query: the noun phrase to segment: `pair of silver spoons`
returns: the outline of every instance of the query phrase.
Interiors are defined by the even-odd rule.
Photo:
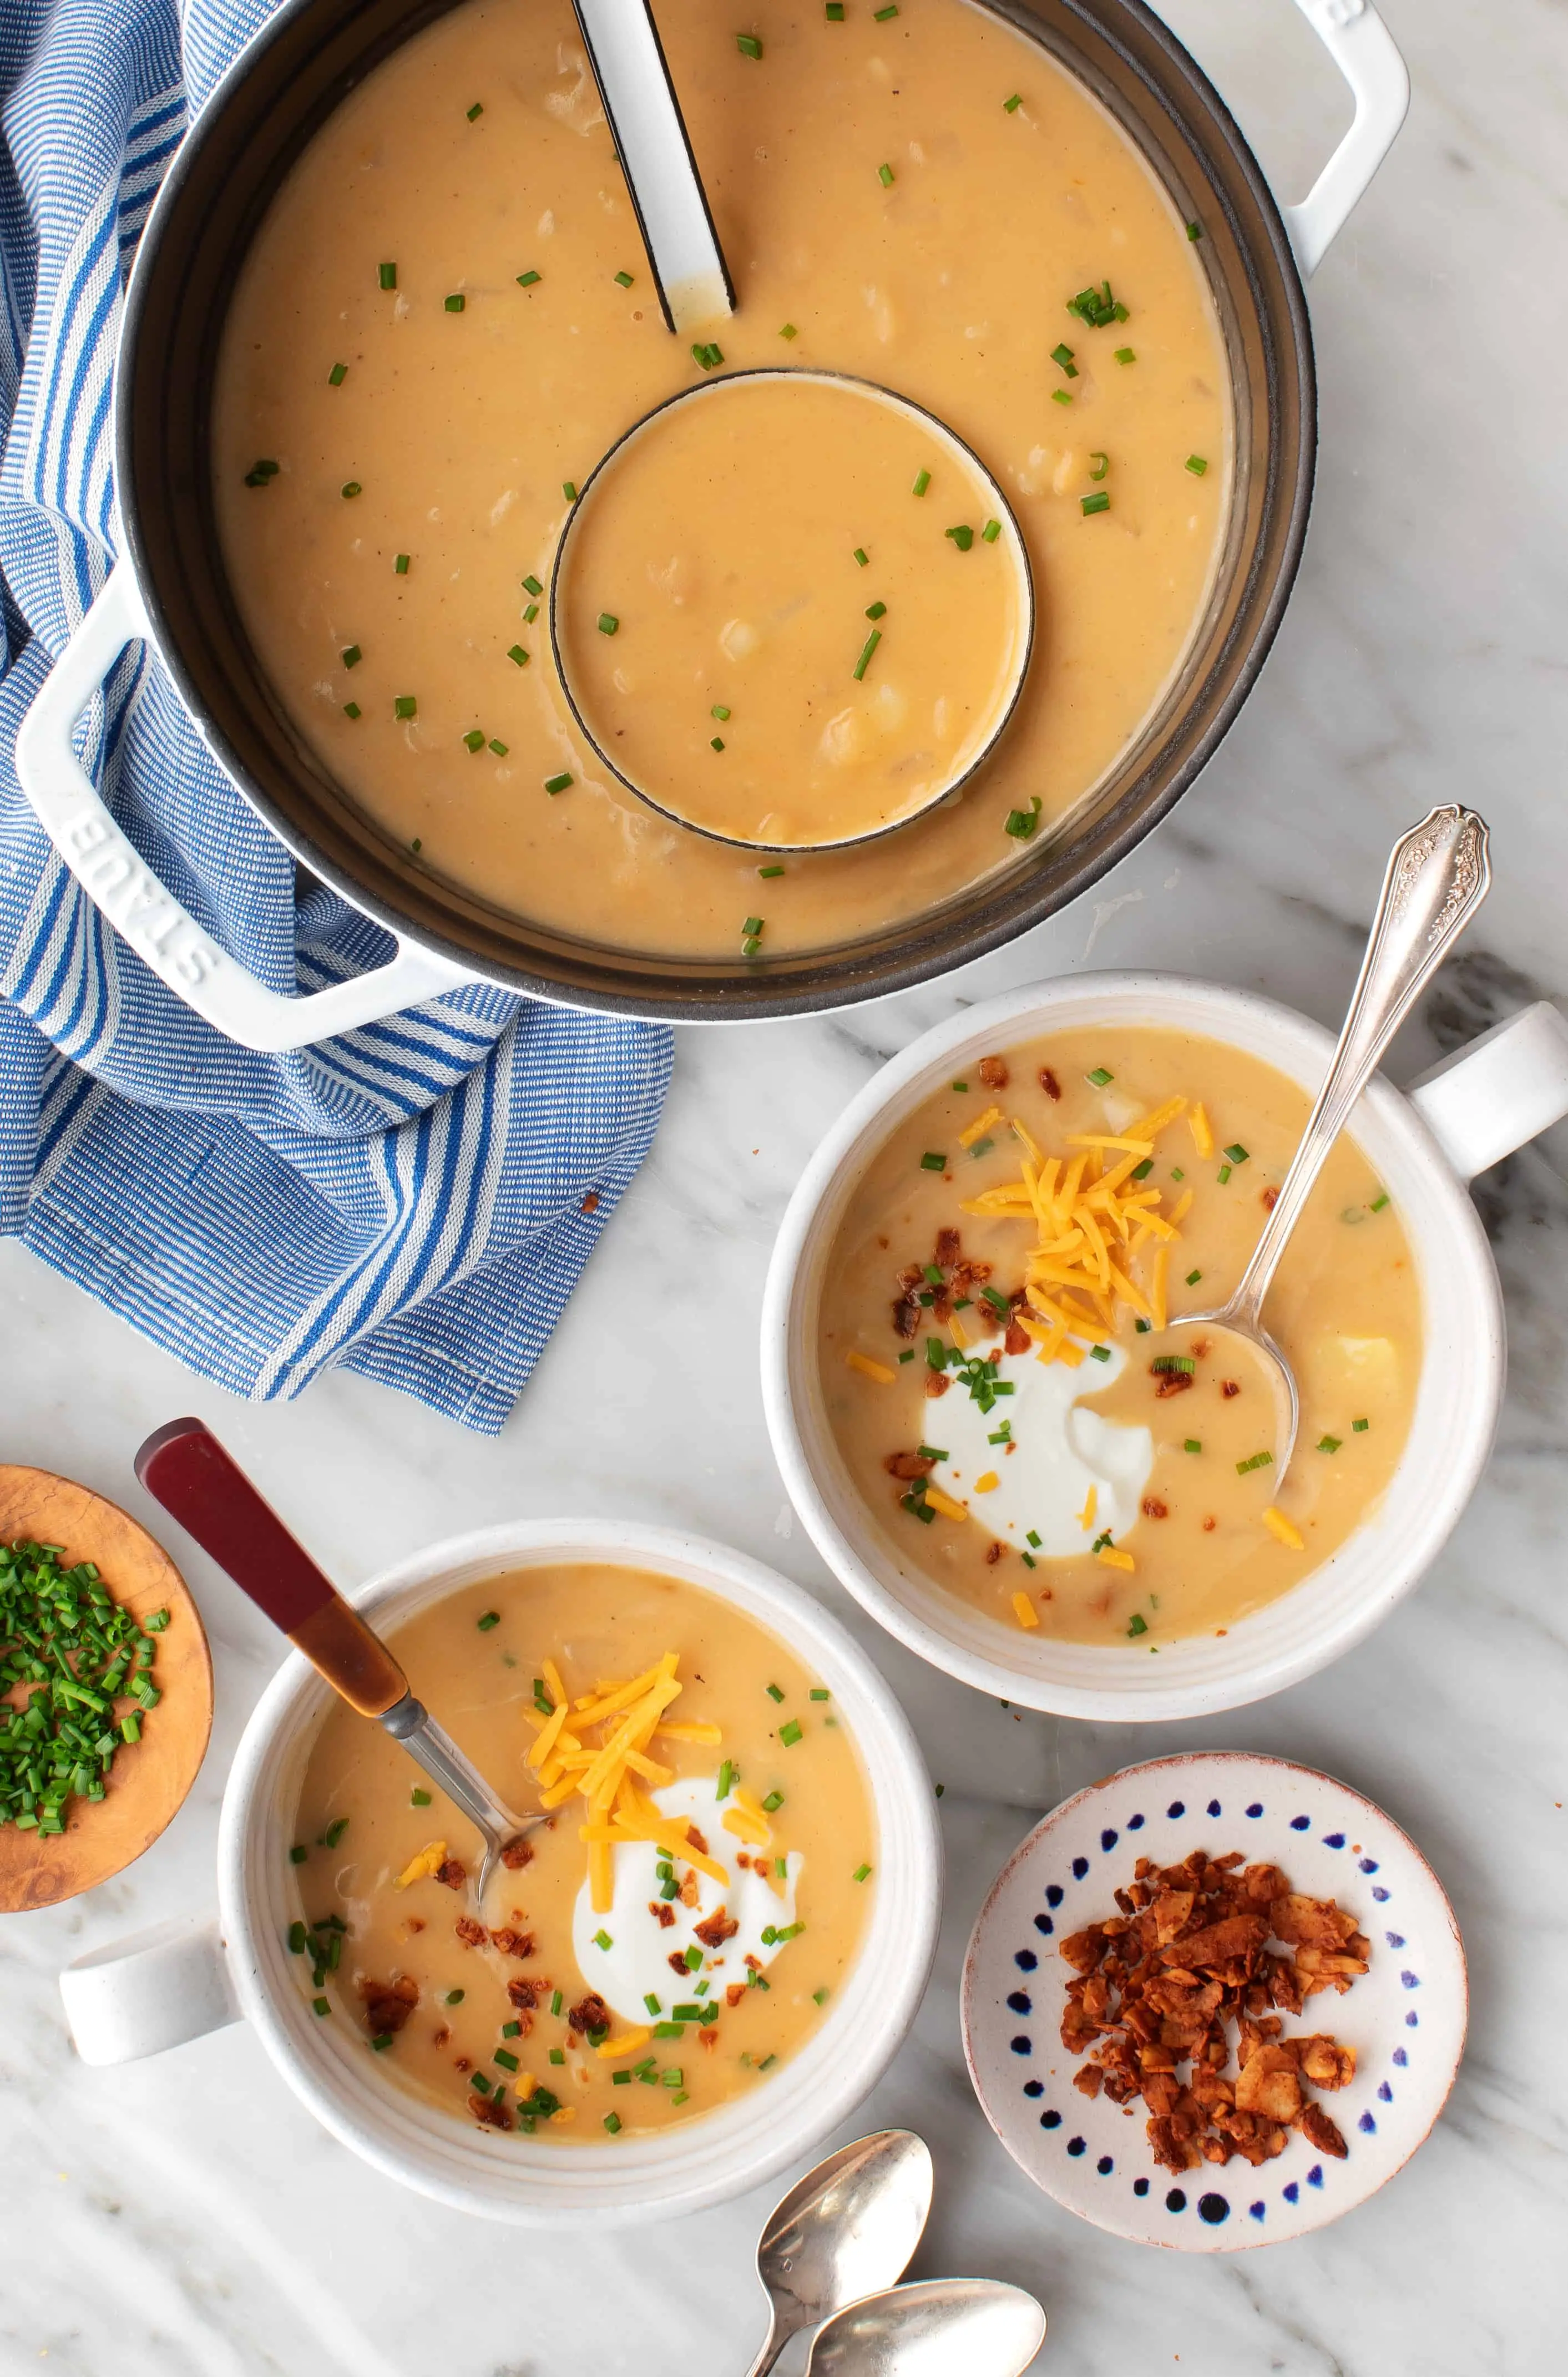
[[[933,2194],[933,2166],[925,2141],[906,2130],[887,2130],[847,2144],[811,2171],[781,2201],[763,2229],[757,2254],[758,2273],[772,2309],[769,2333],[747,2377],[767,2377],[793,2336],[815,2327],[805,2377],[1022,2377],[1047,2333],[1045,2314],[1034,2298],[1019,2287],[990,2280],[953,2277],[897,2284],[923,2232]]]

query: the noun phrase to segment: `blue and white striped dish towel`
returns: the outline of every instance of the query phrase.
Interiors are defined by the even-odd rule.
[[[153,978],[74,886],[19,793],[11,758],[18,723],[106,576],[116,548],[110,394],[125,277],[151,199],[192,110],[270,11],[269,0],[189,0],[183,19],[175,0],[1,0],[0,402],[6,431],[0,495],[5,651],[0,692],[0,1227],[192,1368],[250,1399],[290,1398],[334,1364],[405,1391],[475,1430],[498,1430],[655,1129],[671,1065],[670,1035],[656,1028],[557,1009],[475,985],[293,1056],[240,1051],[197,1020]],[[332,893],[296,893],[293,864],[209,758],[159,667],[124,667],[92,732],[90,762],[139,853],[210,933],[274,989],[315,989],[384,959],[387,938]]]

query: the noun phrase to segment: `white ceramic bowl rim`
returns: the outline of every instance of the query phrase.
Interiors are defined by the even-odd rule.
[[[296,2095],[338,2138],[388,2175],[460,2209],[514,2223],[554,2228],[604,2227],[697,2212],[761,2181],[810,2151],[872,2088],[911,2025],[929,1974],[940,1910],[940,1854],[931,1786],[907,1719],[874,1665],[839,1622],[800,1588],[740,1553],[685,1532],[609,1521],[536,1521],[500,1525],[436,1544],[374,1579],[353,1598],[386,1624],[485,1576],[546,1562],[602,1560],[673,1573],[736,1603],[777,1634],[820,1675],[858,1750],[877,1820],[877,1882],[861,1951],[815,2037],[751,2095],[664,2135],[561,2145],[472,2128],[387,2084],[341,2025],[317,2022],[286,1949],[290,1869],[282,1852],[306,1751],[331,1695],[298,1653],[272,1678],[237,1748],[219,1827],[219,1894],[225,1941],[238,2001]]]
[[[1351,1127],[1397,1207],[1420,1271],[1425,1332],[1421,1375],[1407,1447],[1388,1490],[1349,1540],[1291,1592],[1232,1625],[1224,1638],[1194,1637],[1161,1645],[1158,1656],[1024,1634],[966,1607],[897,1558],[868,1517],[825,1420],[815,1345],[821,1277],[836,1227],[865,1166],[892,1128],[960,1064],[1046,1033],[1095,1022],[1193,1031],[1261,1057],[1315,1094],[1332,1054],[1333,1037],[1303,1016],[1255,993],[1173,974],[1089,973],[1033,985],[967,1010],[928,1033],[874,1076],[825,1137],[801,1178],[782,1224],[768,1279],[762,1322],[762,1384],[770,1434],[791,1499],[832,1570],[878,1621],[924,1658],[994,1695],[1087,1720],[1151,1721],[1190,1717],[1258,1700],[1318,1670],[1365,1636],[1415,1584],[1457,1521],[1490,1452],[1503,1380],[1504,1346],[1500,1286],[1471,1199],[1413,1105],[1381,1077],[1363,1094]]]

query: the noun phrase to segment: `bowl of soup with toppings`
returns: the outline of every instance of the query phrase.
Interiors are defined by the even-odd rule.
[[[1132,0],[1021,9],[959,0],[772,19],[744,43],[712,0],[668,11],[661,29],[740,304],[705,337],[668,332],[568,0],[299,0],[268,25],[192,126],[141,241],[119,364],[117,484],[129,553],[118,633],[150,631],[213,751],[301,859],[415,948],[493,980],[597,1007],[694,1017],[816,1010],[925,977],[1017,933],[1092,881],[1180,794],[1223,735],[1261,664],[1295,574],[1311,493],[1315,402],[1306,305],[1284,224],[1233,120],[1178,41]],[[947,427],[923,442],[905,421],[822,426],[825,385],[885,387]],[[549,629],[568,526],[601,460],[650,415],[665,427],[632,442],[638,469],[607,476]],[[1036,607],[1027,677],[1008,712],[1025,564]],[[735,375],[755,403],[673,405]],[[964,452],[1006,494],[995,511]]]
[[[541,1812],[478,1894],[481,1842],[470,1823],[377,1726],[345,1707],[297,1654],[264,1695],[240,1745],[224,1804],[220,1849],[221,1938],[135,1941],[100,1955],[71,2003],[83,2054],[114,2061],[245,2013],[299,2096],[339,2137],[388,2174],[459,2208],[528,2226],[597,2226],[681,2215],[729,2198],[809,2152],[879,2079],[911,2023],[930,1967],[941,1898],[933,1791],[905,1718],[871,1661],[807,1594],[739,1553],[684,1534],[613,1523],[541,1522],[490,1529],[423,1552],[358,1596],[421,1697],[521,1819]],[[147,2033],[149,1976],[163,1984]]]
[[[1280,1474],[1277,1410],[1263,1373],[1183,1316],[1221,1306],[1239,1278],[1291,1158],[1332,1047],[1319,1028],[1263,998],[1176,977],[1092,974],[1035,987],[975,1009],[924,1039],[875,1079],[817,1153],[786,1216],[771,1273],[763,1330],[769,1424],[791,1493],[834,1571],[883,1622],[921,1653],[986,1689],[1068,1714],[1126,1718],[1182,1715],[1245,1702],[1312,1671],[1359,1638],[1418,1579],[1461,1511],[1489,1450],[1502,1375],[1499,1290],[1464,1179],[1478,1153],[1454,1069],[1412,1103],[1376,1081],[1329,1159],[1272,1288],[1265,1320],[1295,1369],[1302,1404],[1296,1453]],[[1493,1112],[1505,1057],[1480,1043],[1465,1086],[1479,1111]],[[1542,1033],[1540,1058],[1562,1080],[1556,1038]],[[1542,1127],[1526,1101],[1513,1144]]]

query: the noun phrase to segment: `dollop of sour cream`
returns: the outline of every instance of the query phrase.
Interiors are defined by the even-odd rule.
[[[801,1851],[787,1853],[784,1876],[777,1876],[773,1852],[751,1851],[722,1824],[725,1803],[718,1798],[717,1776],[685,1777],[651,1794],[661,1813],[694,1823],[702,1834],[708,1857],[725,1869],[724,1884],[674,1857],[677,1881],[689,1869],[696,1875],[697,1905],[662,1899],[656,1869],[667,1853],[650,1843],[618,1844],[613,1850],[613,1903],[607,1911],[596,1910],[586,1881],[578,1895],[573,1911],[573,1950],[585,1981],[627,2023],[641,2025],[657,2019],[645,2001],[655,1998],[665,2016],[676,2002],[723,2002],[724,1988],[746,1980],[748,1956],[766,1968],[784,1943],[763,1936],[794,1925],[796,1886],[806,1860]],[[739,1928],[714,1950],[697,1938],[697,1929],[722,1906]],[[669,1959],[697,1948],[702,1963],[679,1977]],[[650,1906],[667,1906],[675,1920],[664,1925]],[[754,1856],[764,1864],[760,1873],[750,1861]]]
[[[996,1376],[1014,1390],[985,1411],[957,1380],[947,1394],[926,1407],[927,1443],[939,1444],[950,1456],[932,1472],[932,1482],[967,1505],[972,1517],[1003,1542],[1057,1559],[1082,1554],[1107,1529],[1115,1539],[1132,1525],[1155,1462],[1154,1439],[1149,1428],[1109,1420],[1082,1399],[1110,1385],[1126,1366],[1126,1352],[1111,1345],[1107,1361],[1090,1360],[1075,1369],[1059,1361],[1043,1365],[1034,1353],[1001,1356]],[[979,1481],[994,1474],[996,1487],[979,1491]],[[1006,1422],[1009,1440],[992,1442]]]

